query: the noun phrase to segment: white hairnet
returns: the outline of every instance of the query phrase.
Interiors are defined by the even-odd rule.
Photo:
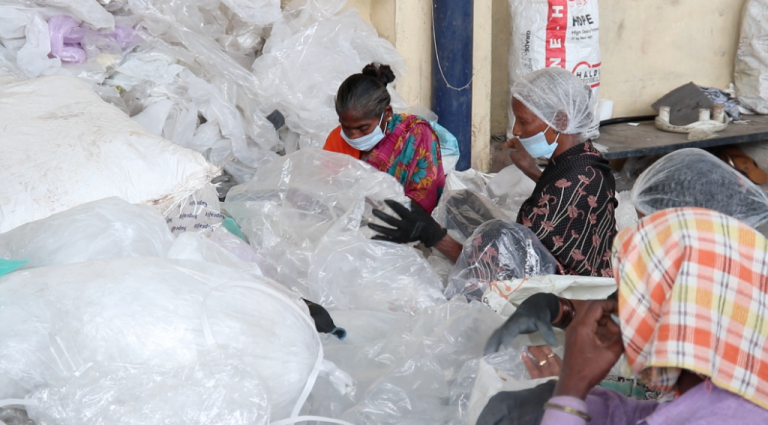
[[[744,176],[713,155],[700,149],[690,148],[676,151],[663,157],[641,174],[637,180],[632,191],[632,201],[638,211],[647,215],[663,209],[679,207],[699,207],[714,210],[735,218],[754,227],[768,220],[768,196],[757,186]]]
[[[512,87],[512,96],[521,102],[539,118],[560,133],[571,134],[581,134],[586,132],[592,124],[597,100],[593,95],[591,88],[570,72],[561,68],[553,67],[539,70],[526,74]]]

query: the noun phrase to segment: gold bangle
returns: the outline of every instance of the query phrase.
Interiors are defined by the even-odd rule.
[[[544,409],[554,409],[562,411],[579,417],[583,419],[588,422],[591,421],[591,416],[586,413],[574,408],[548,402],[544,404]]]

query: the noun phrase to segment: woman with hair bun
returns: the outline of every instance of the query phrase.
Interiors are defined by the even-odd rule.
[[[369,64],[359,73],[349,77],[341,84],[336,97],[335,106],[341,125],[332,131],[327,140],[323,150],[351,155],[394,177],[404,186],[405,194],[429,213],[435,208],[444,186],[445,179],[438,137],[431,125],[424,119],[413,115],[394,114],[387,85],[396,79],[389,65]]]

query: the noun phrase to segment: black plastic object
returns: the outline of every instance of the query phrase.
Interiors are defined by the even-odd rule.
[[[317,332],[331,334],[335,336],[340,340],[343,340],[346,336],[346,330],[335,325],[332,318],[327,310],[320,305],[305,299],[303,300],[309,308],[310,314],[315,323]]]
[[[551,381],[532,388],[520,391],[500,392],[493,396],[483,410],[477,421],[477,425],[539,425],[544,413],[544,404],[554,395],[555,383]]]
[[[641,122],[646,121],[651,121],[655,120],[656,116],[654,115],[645,115],[647,116],[623,117],[606,120],[600,122],[600,127],[608,126],[613,125],[625,123]]]
[[[281,129],[285,124],[285,117],[279,110],[275,110],[269,114],[266,118],[274,127],[276,131]]]

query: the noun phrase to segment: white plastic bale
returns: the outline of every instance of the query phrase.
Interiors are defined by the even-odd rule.
[[[306,307],[299,308],[296,301],[273,289],[267,281],[247,276],[229,268],[209,263],[148,258],[132,259],[128,258],[40,268],[12,273],[0,278],[0,398],[30,398],[41,404],[29,411],[34,420],[48,419],[50,423],[71,424],[174,423],[220,423],[237,424],[264,423],[289,416],[319,359],[321,345]],[[207,318],[211,338],[206,337],[203,317]]]
[[[665,156],[646,169],[638,178],[632,191],[631,200],[637,211],[646,215],[662,209],[681,207],[697,207],[711,209],[735,218],[755,228],[768,220],[768,195],[747,178],[713,155],[701,149],[690,148],[676,151]]]
[[[558,262],[531,230],[522,225],[498,220],[490,220],[479,226],[463,245],[463,249],[449,277],[445,295],[449,298],[460,294],[470,300],[480,301],[491,282],[558,273]]]
[[[133,205],[119,198],[109,198],[87,203],[40,220],[28,223],[0,235],[0,258],[20,260],[29,260],[22,268],[31,268],[62,264],[69,264],[99,259],[127,257],[164,257],[175,240],[161,214],[152,207],[139,205]]]
[[[152,204],[163,210],[208,183],[218,173],[201,155],[149,134],[115,107],[104,103],[86,84],[72,77],[50,76],[31,80],[21,80],[10,77],[0,77],[0,125],[4,130],[0,143],[3,152],[2,163],[6,179],[0,194],[0,232],[4,232],[23,224],[95,200],[116,196],[132,203]]]
[[[373,235],[367,228],[367,222],[373,219],[372,208],[387,209],[384,200],[391,199],[408,204],[401,185],[391,176],[349,156],[315,149],[304,149],[281,158],[260,169],[249,183],[231,188],[222,207],[238,224],[251,243],[272,269],[261,268],[266,275],[308,297],[307,278],[311,259],[323,237],[332,232],[353,232],[369,236]]]
[[[390,65],[398,78],[404,75],[406,67],[404,60],[389,42],[379,37],[373,26],[362,19],[354,7],[337,13],[341,2],[334,0],[297,0],[286,6],[283,19],[276,23],[260,57],[253,64],[253,71],[257,81],[256,88],[259,99],[263,100],[260,106],[262,113],[267,114],[276,108],[285,115],[287,127],[300,135],[300,147],[322,147],[328,135],[339,123],[334,104],[335,96],[341,83],[352,74],[360,73],[366,64],[376,62]]]
[[[444,303],[446,300],[442,293],[443,286],[439,278],[425,258],[416,250],[410,246],[372,240],[357,234],[345,234],[341,235],[329,235],[322,240],[311,260],[308,279],[309,298],[330,310],[365,310],[415,314],[428,307]]]

